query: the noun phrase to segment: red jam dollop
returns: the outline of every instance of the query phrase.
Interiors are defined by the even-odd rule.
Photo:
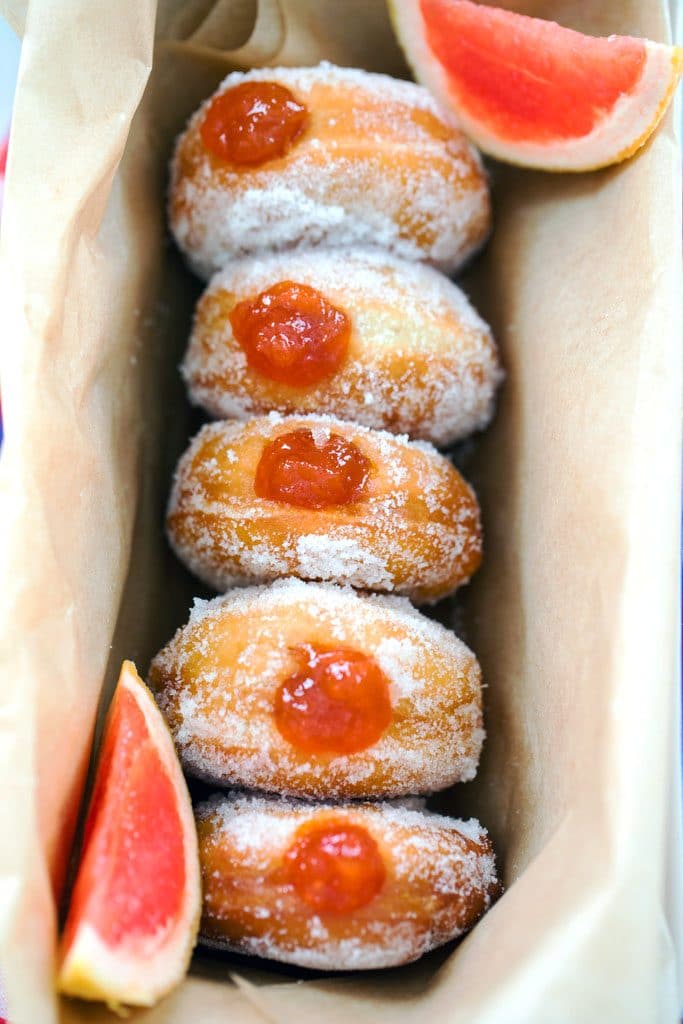
[[[283,280],[252,298],[238,303],[229,315],[234,337],[243,350],[251,367],[270,379],[294,387],[306,387],[317,383],[335,373],[345,358],[351,331],[351,324],[346,314],[332,304],[314,287]]]
[[[286,87],[273,82],[248,80],[216,96],[210,104],[200,126],[200,135],[205,148],[212,154],[222,160],[233,164],[254,166],[284,155],[306,127],[309,110]]]
[[[358,502],[364,495],[372,466],[371,462],[354,443],[335,433],[329,433],[319,426],[314,433],[311,429],[301,428],[280,435],[265,445],[256,470],[254,488],[258,497],[304,508],[319,509],[343,506]]]
[[[328,822],[308,824],[299,829],[295,841],[285,853],[284,865],[285,882],[292,885],[298,896],[317,913],[338,915],[351,913],[369,904],[381,890],[386,878],[386,869],[376,842],[365,827],[341,820]]]
[[[355,650],[343,648],[330,648],[308,644],[292,649],[302,662],[300,670],[284,680],[276,693],[274,715],[276,725],[281,735],[295,747],[308,753],[337,755],[352,754],[366,749],[377,742],[393,719],[388,679],[373,658]]]

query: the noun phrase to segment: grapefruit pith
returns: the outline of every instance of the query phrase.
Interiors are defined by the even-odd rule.
[[[61,945],[58,986],[65,994],[103,1001],[115,1006],[123,1004],[151,1006],[183,977],[196,939],[201,904],[200,875],[196,832],[189,795],[168,729],[152,697],[131,662],[124,662],[106,723],[95,783],[86,821],[82,854]]]
[[[633,154],[649,138],[665,112],[683,70],[683,49],[628,36],[591,37],[548,21],[465,0],[389,0],[395,28],[416,75],[456,116],[462,128],[484,152],[510,163],[555,171],[586,171],[620,162]]]

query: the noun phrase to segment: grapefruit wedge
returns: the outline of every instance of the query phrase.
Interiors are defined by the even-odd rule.
[[[152,697],[131,662],[124,662],[106,723],[95,783],[85,827],[83,849],[61,945],[58,986],[64,994],[108,1002],[109,1006],[153,1004],[183,978],[196,938],[200,912],[200,873],[196,833],[189,795],[168,729]]]
[[[432,91],[445,107],[453,110],[464,132],[485,152],[509,163],[555,171],[588,171],[625,160],[644,144],[659,123],[672,97],[683,68],[683,49],[628,36],[591,37],[547,21],[466,0],[389,0],[395,28],[416,77]]]

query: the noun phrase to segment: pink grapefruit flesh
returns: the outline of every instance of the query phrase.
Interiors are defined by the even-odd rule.
[[[392,13],[397,32],[417,76],[453,111],[462,127],[484,151],[509,162],[552,170],[588,170],[624,160],[642,145],[657,126],[673,94],[683,66],[683,50],[628,36],[591,37],[547,21],[464,0],[392,0]]]
[[[67,994],[106,1001],[111,1004],[151,1005],[183,977],[196,937],[200,906],[199,865],[195,830],[189,796],[166,725],[151,696],[130,662],[124,664],[107,719],[95,783],[84,832],[83,850],[62,941],[59,988]]]

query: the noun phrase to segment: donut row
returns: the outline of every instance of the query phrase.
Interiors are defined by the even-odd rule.
[[[447,446],[486,426],[492,416],[496,390],[502,375],[492,334],[458,287],[430,266],[409,262],[377,250],[356,248],[340,251],[316,249],[233,260],[214,276],[198,304],[188,349],[181,368],[192,401],[213,417],[243,419],[273,411],[288,414],[321,413]]]
[[[203,937],[209,945],[316,969],[356,970],[388,967],[413,961],[431,949],[463,934],[488,907],[498,891],[492,848],[484,829],[475,821],[456,820],[398,804],[316,804],[232,793],[214,796],[196,809],[204,891]]]
[[[473,654],[450,630],[418,613],[405,598],[363,595],[348,588],[289,579],[268,586],[244,588],[206,602],[196,602],[188,622],[152,662],[148,681],[168,722],[185,771],[208,782],[318,799],[381,798],[429,793],[474,777],[483,739],[480,668]]]
[[[418,603],[438,601],[467,581],[480,565],[482,544],[479,508],[474,493],[450,462],[428,444],[321,416],[282,418],[277,413],[243,422],[223,421],[204,426],[180,460],[170,498],[167,520],[168,536],[177,555],[200,579],[218,591],[246,583],[263,583],[285,576],[347,584],[368,590],[403,593]]]
[[[171,230],[192,268],[210,282],[197,306],[182,372],[191,400],[218,421],[203,426],[179,462],[167,511],[167,536],[180,561],[222,596],[195,603],[188,622],[152,661],[148,681],[170,727],[185,773],[213,786],[246,789],[216,795],[196,808],[204,891],[202,941],[231,950],[321,969],[366,969],[408,962],[469,929],[498,892],[492,847],[480,824],[444,818],[396,798],[432,793],[475,776],[483,738],[481,672],[475,656],[455,635],[413,607],[440,600],[468,581],[482,561],[480,512],[473,490],[437,448],[461,439],[489,422],[502,373],[491,331],[444,273],[454,271],[484,242],[490,227],[490,195],[478,156],[422,87],[365,72],[324,66],[231,73],[188,123],[172,158],[169,206]]]
[[[502,373],[491,333],[460,290],[433,267],[452,272],[483,243],[490,229],[490,194],[478,155],[420,85],[324,64],[314,68],[265,69],[229,75],[214,96],[199,109],[179,139],[172,163],[169,211],[172,232],[192,267],[211,282],[199,303],[183,370],[191,400],[215,417],[245,418],[274,410],[284,414],[323,413],[447,446],[488,424]]]
[[[229,74],[214,94],[198,109],[179,138],[171,165],[169,222],[176,241],[197,274],[206,279],[236,257],[314,246],[336,249],[370,245],[409,260],[426,261],[451,274],[484,243],[490,231],[491,211],[489,192],[479,156],[423,86],[323,62],[314,68],[263,68]]]

